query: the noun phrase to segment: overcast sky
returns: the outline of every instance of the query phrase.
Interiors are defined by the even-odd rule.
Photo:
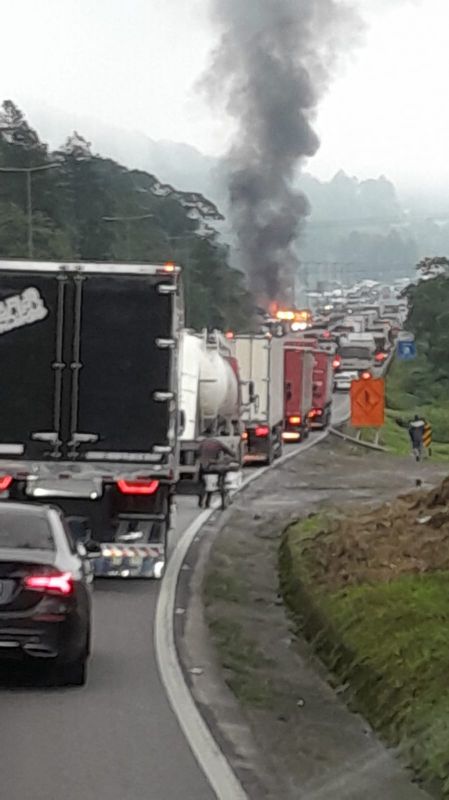
[[[95,117],[107,123],[144,132],[152,138],[187,141],[207,153],[220,154],[229,139],[229,122],[211,109],[195,88],[217,36],[208,19],[208,0],[22,0],[18,3],[1,0],[0,97],[12,97],[25,111],[31,102]],[[344,59],[321,106],[316,124],[323,145],[307,169],[322,177],[329,177],[339,168],[364,177],[385,173],[405,188],[410,185],[446,190],[449,185],[449,142],[448,62],[449,0],[356,0],[364,6],[368,26],[359,48]]]

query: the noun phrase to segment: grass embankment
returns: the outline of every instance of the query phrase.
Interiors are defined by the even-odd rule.
[[[263,669],[272,663],[260,649],[254,640],[249,637],[237,618],[227,610],[216,615],[208,613],[211,606],[222,602],[235,604],[235,608],[244,608],[248,600],[248,589],[242,573],[235,571],[230,557],[222,557],[206,575],[203,590],[206,615],[212,640],[217,650],[225,681],[242,705],[263,708],[271,708],[276,691],[271,681],[267,681]]]
[[[449,479],[438,493],[412,495],[375,512],[364,512],[345,517],[317,515],[291,526],[285,533],[281,553],[281,580],[284,596],[301,629],[336,676],[340,685],[347,685],[351,700],[388,742],[400,747],[408,761],[438,795],[449,799],[449,511]]]
[[[449,390],[448,381],[436,383],[427,361],[423,357],[411,362],[394,361],[386,377],[387,393],[387,404],[385,425],[382,429],[378,443],[396,455],[406,455],[410,453],[410,443],[407,430],[397,425],[396,419],[408,420],[416,414],[420,414],[431,423],[433,430],[432,459],[449,462]],[[376,434],[375,429],[364,429],[361,437],[363,441],[374,442]]]

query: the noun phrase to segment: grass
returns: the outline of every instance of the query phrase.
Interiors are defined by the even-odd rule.
[[[206,576],[203,588],[203,596],[209,629],[224,673],[225,680],[241,704],[265,709],[272,708],[276,693],[276,687],[265,677],[264,668],[272,664],[271,660],[266,657],[244,630],[238,619],[233,618],[228,609],[222,612],[221,603],[234,603],[239,606],[244,606],[248,599],[248,589],[241,576],[227,571],[233,567],[223,557],[219,566],[210,570]]]
[[[388,583],[353,586],[330,592],[318,587],[308,574],[308,566],[302,551],[305,543],[304,522],[289,528],[284,537],[281,558],[281,582],[285,598],[307,636],[314,641],[318,652],[343,683],[349,683],[357,707],[389,743],[401,747],[409,762],[421,776],[432,784],[437,782],[442,797],[449,798],[449,683],[447,678],[449,661],[449,573],[441,572],[405,576]],[[307,521],[307,546],[310,546],[310,520]],[[316,547],[320,547],[318,533],[322,525],[317,523]]]

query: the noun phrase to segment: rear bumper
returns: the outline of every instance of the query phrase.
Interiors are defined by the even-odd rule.
[[[131,545],[126,545],[114,543],[101,543],[102,555],[92,561],[95,577],[110,578],[160,578],[164,570],[166,558],[165,547],[163,543]]]
[[[62,615],[52,614],[47,616],[47,620],[37,617],[20,620],[16,618],[7,620],[0,618],[0,661],[56,660],[60,663],[71,663],[85,652],[88,634],[88,626],[75,614]]]

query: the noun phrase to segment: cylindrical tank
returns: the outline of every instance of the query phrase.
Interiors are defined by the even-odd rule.
[[[206,349],[202,355],[200,370],[200,407],[203,418],[214,419],[221,417],[227,419],[235,418],[238,413],[239,394],[238,379],[229,360],[216,349]]]

